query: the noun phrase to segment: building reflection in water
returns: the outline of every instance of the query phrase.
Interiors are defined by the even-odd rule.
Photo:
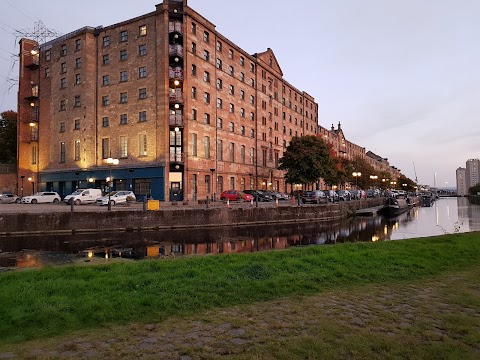
[[[357,217],[333,223],[308,223],[281,225],[248,226],[212,229],[189,229],[148,232],[139,232],[83,234],[68,236],[8,237],[0,238],[0,270],[23,267],[37,267],[78,262],[102,263],[119,260],[154,258],[164,258],[200,255],[246,253],[273,250],[280,250],[295,246],[326,245],[349,242],[375,242],[388,240],[442,234],[436,225],[437,219],[444,222],[444,229],[452,228],[446,221],[455,221],[453,208],[458,207],[458,221],[467,224],[461,231],[480,231],[480,205],[471,206],[465,198],[438,201],[439,211],[431,208],[414,208],[396,218],[372,217]]]

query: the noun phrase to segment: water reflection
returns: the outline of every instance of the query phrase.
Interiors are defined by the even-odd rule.
[[[105,263],[115,261],[125,261],[148,258],[166,258],[198,255],[243,253],[283,249],[294,246],[317,245],[324,245],[349,242],[371,242],[437,235],[448,233],[480,230],[480,205],[470,205],[465,198],[439,199],[432,207],[414,208],[396,218],[372,217],[358,217],[334,223],[312,223],[289,225],[246,226],[233,228],[205,229],[147,232],[80,234],[69,236],[15,237],[0,238],[0,270],[15,268],[36,267],[84,262],[93,263]]]

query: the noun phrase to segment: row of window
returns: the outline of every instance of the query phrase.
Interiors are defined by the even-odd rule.
[[[146,44],[142,44],[138,46],[138,56],[146,56],[147,54],[147,46]],[[128,58],[128,53],[127,49],[121,49],[119,55],[119,60],[122,61],[126,61]],[[109,65],[110,63],[110,54],[103,54],[102,57],[102,65]]]
[[[138,122],[146,122],[147,120],[147,112],[145,111],[141,111],[139,112],[138,113]],[[119,124],[122,125],[128,124],[128,115],[126,114],[120,114],[119,117]],[[63,121],[59,123],[59,132],[62,133],[67,131],[66,123],[67,122]],[[110,118],[105,116],[106,117],[102,117],[102,127],[109,127],[110,125]],[[74,130],[80,130],[80,119],[74,119]]]
[[[138,134],[138,156],[148,156],[148,149],[147,134]],[[126,158],[130,155],[129,152],[129,140],[127,136],[119,136],[119,150],[120,158]],[[102,160],[110,157],[110,138],[102,138]],[[73,161],[81,161],[81,144],[80,140],[75,140],[73,144]],[[60,163],[65,163],[67,159],[67,146],[66,142],[60,142]],[[36,147],[34,152],[32,149],[32,164],[34,160],[36,164]]]
[[[124,42],[128,41],[128,30],[123,30],[119,32],[119,42]],[[138,36],[147,36],[147,29],[146,25],[141,25],[138,29]],[[75,51],[80,51],[82,48],[82,39],[75,39],[75,43],[74,47]],[[60,47],[60,56],[67,56],[67,44],[62,44]],[[110,45],[110,37],[111,36],[107,35],[103,37],[102,42],[103,46],[106,47]],[[45,50],[45,61],[51,61],[51,49]]]
[[[123,30],[119,32],[119,42],[124,42],[128,41],[128,32],[127,30]],[[147,35],[147,26],[145,25],[140,25],[138,28],[138,37],[142,37]],[[110,37],[111,36],[107,35],[102,38],[102,43],[103,47],[107,47],[110,46],[111,42]]]
[[[235,77],[235,70],[233,66],[229,66],[228,71],[224,71],[230,76]],[[223,71],[223,64],[221,59],[217,58],[216,61],[216,68]],[[206,50],[204,50],[203,57],[204,60],[208,62],[210,61],[210,53]],[[246,82],[245,78],[245,74],[244,72],[240,72],[239,76],[239,80],[244,83]],[[193,54],[196,54],[196,45],[197,44],[193,43],[192,44],[191,50]],[[192,66],[192,75],[195,76],[196,74],[196,66],[194,63]],[[255,87],[255,80],[252,78],[250,78],[249,83],[250,86]]]
[[[210,43],[210,35],[208,31],[204,31],[203,36],[203,40],[206,44]],[[222,42],[217,40],[216,45],[216,50],[219,54],[223,52],[223,46]],[[197,30],[196,32],[197,27],[196,23],[192,22],[191,26],[191,30],[192,34],[196,34]],[[231,47],[228,51],[228,57],[232,60],[234,60],[234,53]],[[239,58],[239,63],[243,68],[245,65],[245,59],[242,55]],[[255,71],[255,65],[254,63],[250,63],[250,70],[253,74]]]

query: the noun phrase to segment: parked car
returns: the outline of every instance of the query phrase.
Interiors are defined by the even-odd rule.
[[[366,198],[366,194],[364,190],[353,190],[349,192],[351,193],[351,199],[355,199],[358,200]]]
[[[20,203],[21,201],[21,197],[18,196],[10,193],[4,193],[0,194],[0,203]]]
[[[272,195],[273,199],[273,200],[278,199],[279,201],[282,200],[288,200],[290,198],[288,194],[283,193],[275,191],[268,191],[268,194]]]
[[[322,190],[325,194],[329,202],[337,202],[339,201],[339,197],[337,193],[333,190]]]
[[[221,193],[220,198],[221,201],[228,201],[226,200],[233,201],[249,201],[253,200],[253,196],[249,194],[247,194],[238,190],[229,190]]]
[[[133,191],[128,191],[124,190],[122,191],[114,191],[110,192],[110,202],[112,206],[132,200],[132,201],[136,201],[136,197]],[[108,193],[107,195],[97,198],[95,202],[98,205],[108,205],[109,198]]]
[[[380,191],[376,189],[370,189],[372,190],[367,190],[366,194],[367,198],[372,198],[379,197],[380,195]]]
[[[319,190],[316,190],[312,191],[307,191],[303,193],[301,197],[304,204],[307,203],[314,203],[318,204],[327,202],[327,198],[324,192]]]
[[[347,201],[351,200],[351,193],[347,190],[338,190],[337,192],[340,201]]]
[[[273,201],[275,200],[273,196],[271,194],[264,191],[250,190],[246,190],[242,191],[246,194],[248,194],[252,195],[254,200],[258,194],[258,201],[269,202],[269,201]]]
[[[65,196],[64,200],[63,201],[68,204],[72,202],[73,201],[75,205],[90,203],[95,203],[97,199],[98,198],[102,197],[102,193],[101,189],[95,189],[91,188],[93,189],[79,189],[72,193],[72,194]]]
[[[29,203],[33,204],[40,203],[57,203],[61,201],[61,199],[60,195],[56,192],[38,192],[33,195],[29,196],[25,196],[21,199],[21,203]]]

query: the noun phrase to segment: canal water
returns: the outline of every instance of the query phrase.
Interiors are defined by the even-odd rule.
[[[50,265],[77,264],[100,264],[123,261],[130,261],[148,258],[156,258],[160,259],[193,255],[220,254],[252,252],[287,248],[295,246],[322,245],[350,242],[370,242],[396,240],[461,232],[480,231],[480,205],[471,205],[466,198],[441,198],[431,207],[422,207],[414,208],[396,218],[386,218],[381,216],[359,217],[347,219],[334,223],[309,223],[281,225],[248,226],[213,229],[177,230],[171,231],[84,234],[65,236],[0,237],[0,271],[24,268],[38,268]]]

